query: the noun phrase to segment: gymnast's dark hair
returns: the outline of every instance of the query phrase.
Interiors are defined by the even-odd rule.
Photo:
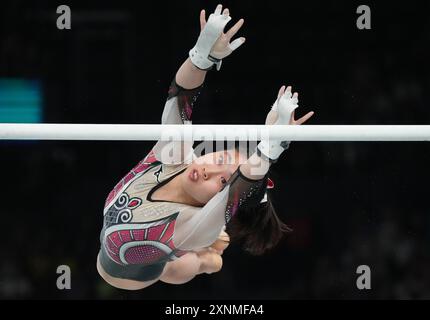
[[[273,205],[270,194],[270,190],[267,190],[267,202],[259,203],[255,206],[241,206],[232,219],[226,226],[226,231],[229,235],[232,242],[236,242],[240,244],[244,250],[253,255],[260,255],[275,247],[282,239],[286,234],[292,231],[278,216]],[[236,143],[235,148],[238,152],[242,152]]]
[[[268,196],[268,201],[260,204],[257,207],[244,209],[239,208],[238,211],[226,227],[226,231],[229,235],[232,242],[237,242],[242,245],[244,250],[253,255],[260,255],[273,248],[278,244],[285,234],[292,231],[289,227],[282,222],[276,213],[269,195]]]

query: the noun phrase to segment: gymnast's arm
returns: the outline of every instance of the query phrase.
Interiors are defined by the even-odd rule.
[[[177,72],[175,77],[172,82],[169,89],[168,95],[162,115],[161,124],[192,124],[192,113],[194,104],[197,99],[203,84],[207,71],[200,70],[193,65],[188,57]],[[166,164],[177,164],[182,163],[193,153],[193,141],[167,141],[159,140],[156,144],[153,149],[156,158]]]
[[[239,166],[222,190],[215,195],[206,205],[197,212],[185,211],[178,216],[173,241],[178,248],[185,250],[194,250],[208,246],[215,241],[224,225],[228,223],[241,207],[248,208],[253,208],[259,205],[266,191],[268,174],[271,164],[277,162],[279,156],[289,147],[289,142],[267,139],[260,142],[255,151],[247,161]],[[310,112],[298,120],[294,120],[294,111],[298,106],[297,92],[291,96],[291,87],[282,86],[278,94],[278,98],[266,118],[266,125],[301,125],[312,116],[314,112]]]
[[[170,87],[168,96],[162,116],[162,124],[192,124],[191,117],[193,109],[193,105],[197,98],[203,85],[207,71],[212,69],[215,64],[217,70],[220,70],[223,59],[228,56],[245,42],[245,38],[241,37],[231,42],[232,38],[239,30],[243,24],[243,19],[241,19],[225,33],[223,31],[225,26],[231,19],[229,11],[226,7],[223,11],[222,5],[218,5],[207,21],[205,10],[200,11],[200,34],[195,45],[189,52],[189,56],[179,69]],[[156,158],[164,163],[176,164],[190,161],[193,154],[193,141],[162,141],[158,141],[153,150]],[[170,154],[172,150],[173,155]]]

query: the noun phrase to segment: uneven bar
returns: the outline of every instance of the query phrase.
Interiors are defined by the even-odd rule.
[[[220,140],[255,141],[265,138],[290,141],[430,141],[430,125],[303,125],[299,126],[279,125],[199,125],[153,124],[57,124],[51,123],[33,124],[1,123],[0,128],[0,140],[99,140],[124,141],[191,140],[215,141]]]

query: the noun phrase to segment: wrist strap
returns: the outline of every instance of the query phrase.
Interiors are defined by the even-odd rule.
[[[219,71],[221,67],[222,63],[222,59],[219,59],[214,57],[210,55],[209,54],[208,59],[209,61],[213,62],[216,67],[216,70]]]
[[[271,164],[275,163],[279,160],[277,159],[271,159],[261,152],[261,151],[258,147],[257,145],[255,152],[256,150],[257,155],[263,159],[267,161]]]
[[[208,68],[204,69],[200,68],[200,67],[193,63],[194,66],[200,70],[205,71],[210,71],[213,67],[213,65],[212,65]]]
[[[279,158],[275,159],[272,159],[267,156],[263,153],[261,151],[258,147],[258,145],[257,144],[256,151],[258,156],[264,159],[270,163],[270,164],[277,163],[277,162]],[[280,145],[284,150],[284,151],[288,149],[290,144],[290,141],[282,141],[280,144]]]
[[[209,55],[208,57],[208,61],[209,60],[214,63],[217,64],[221,61],[223,60],[221,59],[216,58],[211,55]]]

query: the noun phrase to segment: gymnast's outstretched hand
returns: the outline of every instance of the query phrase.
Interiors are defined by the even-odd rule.
[[[295,120],[294,114],[295,110],[298,106],[298,93],[291,94],[291,86],[286,87],[282,86],[279,91],[277,98],[266,118],[265,125],[300,125],[307,121],[314,113],[312,110],[304,116],[297,120]],[[276,162],[279,157],[285,150],[289,148],[290,141],[284,141],[269,138],[261,140],[257,147],[257,151],[271,162]]]
[[[201,32],[196,44],[190,51],[190,58],[194,65],[201,69],[206,70],[211,68],[215,63],[217,70],[219,70],[223,59],[228,56],[245,42],[245,38],[243,37],[238,38],[231,42],[233,36],[237,33],[244,23],[244,19],[241,19],[224,34],[224,29],[227,23],[231,20],[230,13],[228,8],[222,10],[222,6],[220,3],[206,21],[206,13],[204,9],[200,13],[200,20]]]
[[[313,116],[314,112],[313,111],[309,112],[298,120],[295,120],[295,110],[298,106],[298,94],[296,91],[293,95],[291,92],[293,87],[289,86],[287,87],[283,86],[280,89],[276,100],[272,106],[270,111],[267,116],[265,124],[268,125],[276,124],[277,125],[300,125],[304,123]]]
[[[229,29],[226,33],[222,32],[215,43],[211,50],[210,55],[218,59],[222,59],[228,56],[235,50],[241,46],[245,41],[245,37],[241,37],[236,39],[230,43],[233,37],[240,29],[244,23],[244,19],[242,18],[233,26]],[[201,29],[202,31],[206,24],[205,12],[203,9],[200,14],[200,19]],[[230,13],[228,8],[224,8],[223,15],[229,16]],[[221,10],[223,5],[218,5],[217,9]]]

